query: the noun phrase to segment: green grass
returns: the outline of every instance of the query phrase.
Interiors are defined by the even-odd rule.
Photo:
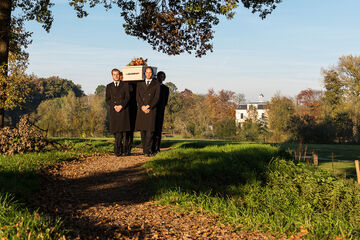
[[[59,239],[63,237],[66,232],[62,227],[59,219],[51,220],[45,216],[41,216],[37,211],[31,211],[27,209],[27,207],[20,203],[15,201],[10,195],[6,194],[0,194],[0,235],[1,239]]]
[[[316,152],[320,158],[319,167],[324,170],[329,171],[340,177],[347,178],[356,178],[356,174],[354,162],[340,162],[343,160],[348,160],[352,161],[356,160],[360,160],[360,145],[352,145],[330,144],[306,144],[302,146],[302,154],[304,154],[305,146],[307,147],[307,155],[310,156],[312,151]],[[281,144],[280,147],[285,150],[292,153],[298,151],[298,144],[290,144]],[[331,162],[332,154],[334,154],[334,163]],[[328,159],[325,161],[321,159],[322,158]]]
[[[337,177],[330,173],[303,163],[297,164],[285,159],[290,157],[277,148],[268,145],[246,144],[232,144],[234,145],[213,146],[201,148],[180,148],[159,154],[145,165],[149,173],[149,190],[161,204],[172,204],[183,210],[208,213],[220,216],[221,220],[231,223],[237,229],[255,231],[263,231],[270,232],[278,237],[300,235],[304,238],[313,239],[333,239],[337,237],[342,237],[356,239],[360,239],[360,187],[351,180],[346,180]]]
[[[305,146],[307,146],[307,155],[311,155],[311,152],[314,151],[318,154],[319,158],[326,158],[331,159],[332,157],[332,153],[334,153],[334,158],[340,160],[360,160],[360,145],[356,145],[334,144],[303,144],[302,149],[303,147],[303,151],[305,150]],[[298,147],[298,144],[290,144],[286,143],[288,144],[281,144],[281,148],[286,149],[290,151],[297,151]]]
[[[112,151],[113,147],[112,143],[114,139],[74,139],[64,138],[55,140],[66,149],[58,150],[53,149],[49,151],[38,153],[17,154],[12,156],[0,155],[0,237],[4,237],[4,239],[58,239],[67,233],[61,226],[61,221],[58,219],[51,219],[33,210],[34,208],[31,203],[33,194],[40,188],[38,180],[38,176],[40,171],[63,161],[71,161],[84,156],[108,152]]]
[[[339,177],[345,178],[349,178],[356,179],[356,171],[354,162],[320,162],[319,164],[319,168],[333,173]]]

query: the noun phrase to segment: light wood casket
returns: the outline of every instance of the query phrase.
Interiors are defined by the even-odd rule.
[[[149,66],[124,66],[122,67],[121,67],[123,75],[123,80],[126,81],[140,81],[145,79],[145,69]],[[157,67],[150,66],[153,70],[153,76],[156,76],[157,72]]]

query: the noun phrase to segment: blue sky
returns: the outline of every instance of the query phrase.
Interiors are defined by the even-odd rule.
[[[69,79],[80,85],[86,93],[92,93],[99,84],[106,84],[111,81],[111,69],[115,67],[119,68],[125,65],[134,57],[148,58],[149,65],[156,66],[167,74],[167,81],[173,82],[181,90],[187,88],[196,93],[206,93],[211,87],[216,90],[225,89],[244,94],[247,100],[256,101],[261,92],[268,101],[277,91],[283,95],[293,97],[302,90],[307,88],[322,89],[321,68],[327,68],[337,63],[339,57],[343,55],[359,55],[360,45],[359,15],[360,0],[283,0],[274,12],[264,20],[239,6],[233,20],[223,19],[215,29],[214,52],[200,58],[185,53],[179,56],[169,56],[155,51],[144,41],[126,35],[122,26],[123,22],[117,7],[107,12],[100,6],[90,10],[89,16],[83,19],[78,19],[65,0],[56,0],[53,8],[54,22],[50,33],[46,33],[37,22],[27,23],[27,30],[34,32],[32,45],[27,49],[30,55],[28,72],[33,73],[40,77],[58,76]]]

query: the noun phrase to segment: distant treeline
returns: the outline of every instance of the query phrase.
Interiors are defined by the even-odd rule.
[[[250,108],[248,112],[249,118],[240,126],[235,124],[235,108],[245,100],[244,94],[223,90],[216,92],[210,88],[207,94],[196,94],[190,90],[178,91],[176,85],[170,82],[166,83],[170,90],[169,101],[165,111],[164,132],[173,135],[180,135],[187,137],[213,138],[243,141],[268,142],[276,142],[293,141],[305,143],[360,143],[360,57],[354,57],[350,55],[339,58],[338,65],[322,70],[324,90],[307,89],[302,91],[294,98],[283,96],[278,93],[268,102],[268,115],[258,120],[256,108]],[[105,102],[105,85],[99,85],[93,94],[86,96],[79,85],[75,85],[72,81],[57,77],[43,78],[33,77],[29,80],[24,82],[31,90],[24,105],[6,113],[8,125],[16,126],[22,114],[30,114],[35,124],[47,132],[48,136],[58,136],[89,137],[108,136],[108,108]]]
[[[307,89],[302,91],[293,99],[276,94],[269,103],[268,125],[270,132],[271,140],[279,142],[292,140],[305,143],[360,143],[360,57],[349,55],[340,57],[337,65],[322,70],[324,90],[319,90]]]

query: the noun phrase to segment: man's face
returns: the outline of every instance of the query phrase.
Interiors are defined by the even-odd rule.
[[[145,71],[146,80],[147,79],[151,79],[152,75],[152,69],[151,68],[147,68]]]
[[[120,75],[119,77],[120,81],[123,81],[123,75]]]
[[[158,80],[161,84],[165,79],[166,78],[165,74],[160,73],[160,74],[157,75]]]
[[[113,71],[112,76],[114,81],[119,81],[120,77],[120,73],[117,71]]]

